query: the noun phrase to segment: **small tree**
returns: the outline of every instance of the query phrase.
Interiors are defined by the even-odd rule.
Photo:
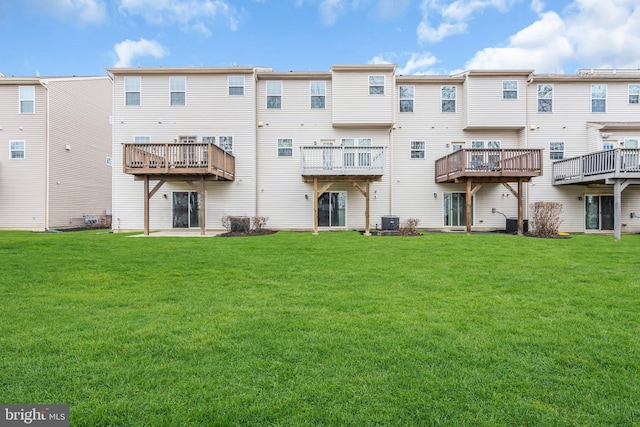
[[[562,203],[556,202],[540,202],[531,203],[530,208],[531,220],[533,229],[532,234],[539,237],[552,237],[558,235],[559,227],[562,221],[561,216],[563,209]]]
[[[417,226],[420,222],[420,220],[416,218],[409,218],[407,219],[402,221],[402,222],[399,229],[400,235],[407,236],[415,235]]]

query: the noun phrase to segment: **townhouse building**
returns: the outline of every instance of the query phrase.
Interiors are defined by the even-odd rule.
[[[110,118],[112,110],[112,81],[108,76],[96,77],[8,77],[0,75],[0,140],[5,151],[0,158],[0,229],[48,230],[81,227],[89,223],[102,223],[107,226],[111,209],[112,169],[111,165],[112,133]]]
[[[562,230],[572,232],[634,233],[640,231],[640,221],[634,217],[640,210],[638,140],[640,133],[640,71],[586,70],[573,75],[538,75],[532,70],[473,70],[450,76],[399,76],[393,64],[333,65],[328,72],[276,72],[268,68],[244,67],[214,68],[108,68],[113,80],[113,226],[116,231],[183,228],[219,230],[224,216],[266,216],[269,228],[320,231],[387,227],[385,220],[419,219],[421,228],[444,230],[504,230],[506,218],[517,218],[520,232],[526,224],[530,202],[555,201],[563,203]]]

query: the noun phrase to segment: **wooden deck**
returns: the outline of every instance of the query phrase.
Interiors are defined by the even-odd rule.
[[[235,157],[215,144],[199,143],[188,144],[176,143],[152,144],[123,144],[123,173],[137,175],[148,175],[161,177],[184,176],[203,176],[207,179],[233,181],[235,176]]]
[[[324,181],[345,181],[354,180],[379,181],[385,172],[386,162],[386,148],[377,146],[364,147],[348,146],[302,146],[301,151],[301,174],[305,182],[310,182],[319,177]]]
[[[615,179],[640,179],[640,149],[627,149],[619,148],[619,149],[600,151],[581,156],[575,157],[554,162],[552,168],[552,181],[553,185],[584,184],[595,183],[612,184]]]
[[[538,149],[462,149],[436,160],[435,167],[435,179],[436,183],[464,182],[471,178],[475,182],[507,182],[528,181],[531,177],[542,176],[542,150]]]

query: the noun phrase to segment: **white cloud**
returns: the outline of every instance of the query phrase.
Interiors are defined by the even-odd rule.
[[[397,74],[405,75],[418,74],[422,74],[426,72],[432,66],[438,62],[436,57],[429,53],[425,52],[426,53],[415,53],[411,55],[411,56],[405,65],[397,70]]]
[[[60,19],[62,19],[77,23],[81,25],[95,24],[103,22],[107,16],[106,6],[103,0],[31,0],[37,5],[43,7],[51,12]]]
[[[417,30],[418,40],[422,42],[438,42],[453,35],[464,33],[467,29],[467,22],[477,14],[488,8],[493,8],[503,12],[509,11],[513,4],[523,0],[458,0],[448,3],[441,0],[422,0],[421,6],[423,18],[419,25]]]
[[[128,39],[115,45],[114,50],[118,58],[115,64],[115,67],[130,67],[134,58],[150,56],[158,59],[165,57],[168,53],[166,49],[156,41],[151,41],[144,39],[133,41]]]
[[[239,17],[227,1],[221,0],[119,0],[118,10],[129,15],[139,15],[149,22],[155,24],[167,24],[177,23],[209,36],[211,32],[205,22],[218,18],[227,20],[229,28],[234,32],[238,27]]]
[[[319,6],[319,9],[322,20],[325,25],[333,25],[337,20],[338,15],[342,10],[344,6],[342,0],[322,0]]]

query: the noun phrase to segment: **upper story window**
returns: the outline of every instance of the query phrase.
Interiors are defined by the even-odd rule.
[[[400,112],[414,112],[414,96],[415,86],[399,86],[399,92]]]
[[[501,147],[501,141],[497,140],[491,140],[487,141],[487,148],[490,149],[500,149]]]
[[[245,77],[243,76],[228,76],[228,95],[233,96],[244,96]]]
[[[456,86],[441,86],[441,112],[456,112]]]
[[[282,81],[267,81],[267,109],[282,109]]]
[[[624,144],[624,148],[639,148],[639,139],[637,138],[625,138],[624,141],[623,146]]]
[[[426,150],[426,142],[424,141],[411,141],[411,145],[410,158],[413,159],[423,159],[425,158]]]
[[[10,158],[13,159],[24,159],[25,157],[25,141],[10,141]]]
[[[538,112],[553,112],[553,84],[538,84],[537,87],[538,106],[537,109]]]
[[[369,95],[384,95],[385,75],[371,75],[368,77],[369,85]]]
[[[201,137],[202,143],[212,144],[215,144],[216,140],[216,137],[214,136],[203,136]]]
[[[503,99],[518,99],[518,80],[504,80],[502,83],[502,87]]]
[[[564,159],[565,142],[550,142],[549,145],[550,160],[560,160]]]
[[[640,84],[629,84],[628,88],[629,98],[629,104],[639,104],[640,102]]]
[[[31,114],[35,112],[35,86],[19,86],[19,110],[21,114]]]
[[[186,99],[186,77],[182,76],[177,77],[170,77],[170,88],[171,106],[184,106]]]
[[[130,106],[137,106],[141,105],[141,77],[124,77],[125,99],[125,105]]]
[[[278,141],[278,157],[293,157],[293,140],[290,138],[279,138]]]
[[[471,148],[474,149],[483,149],[484,147],[484,141],[481,141],[477,140],[475,141],[471,141]]]
[[[591,84],[591,112],[606,112],[607,84]]]
[[[325,109],[326,101],[326,81],[310,81],[310,105],[311,109]]]
[[[231,136],[219,136],[219,147],[228,152],[231,153],[233,152],[233,137]]]

